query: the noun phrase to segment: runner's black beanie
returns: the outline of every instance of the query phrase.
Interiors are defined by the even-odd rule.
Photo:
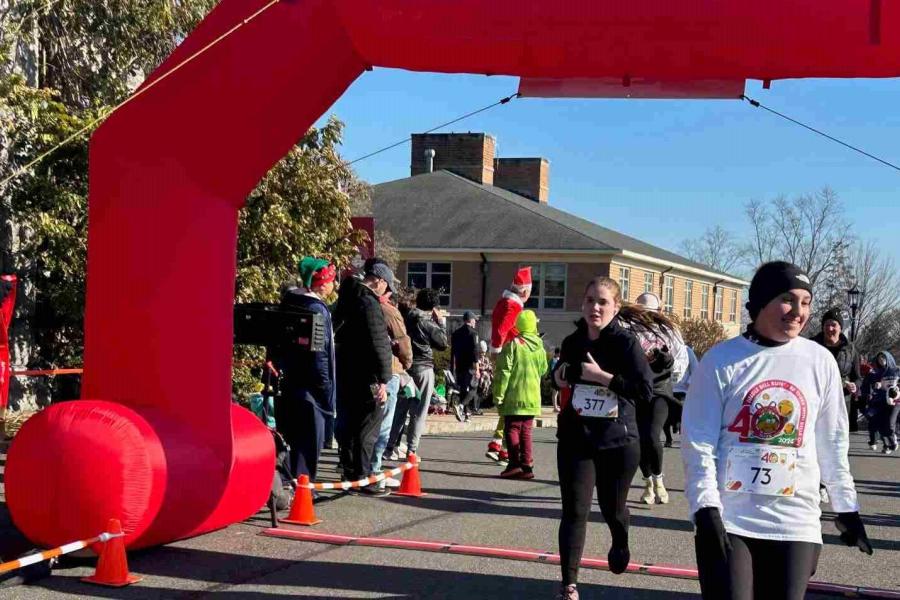
[[[753,276],[749,290],[749,300],[746,304],[751,320],[755,320],[760,310],[764,307],[774,298],[792,289],[803,289],[812,293],[811,283],[809,278],[800,267],[791,263],[780,261],[773,261],[762,265]]]
[[[839,308],[831,308],[823,314],[821,319],[821,323],[824,327],[825,321],[830,320],[836,321],[840,326],[842,330],[844,327],[842,312]]]

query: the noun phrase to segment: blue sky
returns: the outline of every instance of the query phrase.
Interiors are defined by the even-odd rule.
[[[749,230],[741,208],[747,199],[809,193],[828,185],[838,193],[846,206],[848,225],[859,238],[876,240],[900,265],[900,173],[741,101],[709,101],[518,99],[440,131],[488,132],[497,138],[498,156],[543,156],[551,161],[550,198],[551,205],[676,252],[682,239],[697,237],[708,227],[719,224],[742,236]],[[335,114],[347,124],[342,154],[348,161],[515,93],[517,78],[434,74],[378,69],[364,74],[326,114]],[[749,81],[745,93],[770,107],[896,164],[900,164],[900,80],[776,80],[768,91],[757,81]],[[409,176],[409,144],[404,145],[353,165],[361,177],[373,184]]]

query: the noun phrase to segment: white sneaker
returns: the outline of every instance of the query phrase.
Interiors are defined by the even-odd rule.
[[[869,448],[873,451],[877,451],[877,445],[873,443],[871,444],[869,444]]]
[[[644,478],[644,490],[640,498],[640,501],[645,504],[652,505],[656,503],[656,495],[654,489],[654,483],[652,477]]]
[[[824,487],[820,487],[820,503],[826,504],[830,502],[830,499],[826,489]]]
[[[892,454],[893,453],[893,449],[889,447],[885,447],[883,450],[883,454],[888,455]]]
[[[383,480],[384,485],[388,488],[398,488],[402,485],[400,481],[392,477],[388,477]]]
[[[669,495],[663,483],[663,474],[658,476],[653,476],[653,490],[656,496],[656,502],[660,504],[667,504],[669,501]]]

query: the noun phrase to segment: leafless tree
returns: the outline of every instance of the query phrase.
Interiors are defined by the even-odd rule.
[[[745,205],[745,213],[750,223],[752,233],[748,253],[753,267],[772,260],[784,260],[799,265],[809,276],[816,292],[823,291],[823,275],[832,271],[852,238],[840,199],[834,191],[826,187],[816,193],[802,195],[793,199],[780,195],[770,201],[752,200]]]
[[[739,241],[734,234],[720,225],[717,225],[706,229],[704,233],[698,238],[685,240],[681,243],[681,249],[687,258],[707,266],[714,270],[725,273],[734,273],[745,265],[748,254],[748,248]]]

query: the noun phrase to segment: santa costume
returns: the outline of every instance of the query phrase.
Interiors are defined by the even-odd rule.
[[[526,292],[530,292],[532,285],[532,279],[531,266],[518,268],[512,283],[495,305],[491,315],[491,353],[494,357],[499,354],[504,344],[515,338],[519,334],[515,327],[516,320],[524,307],[525,299],[521,296]],[[501,462],[507,459],[507,452],[503,449],[504,441],[504,418],[500,417],[491,442],[489,443],[486,455],[493,460]]]

